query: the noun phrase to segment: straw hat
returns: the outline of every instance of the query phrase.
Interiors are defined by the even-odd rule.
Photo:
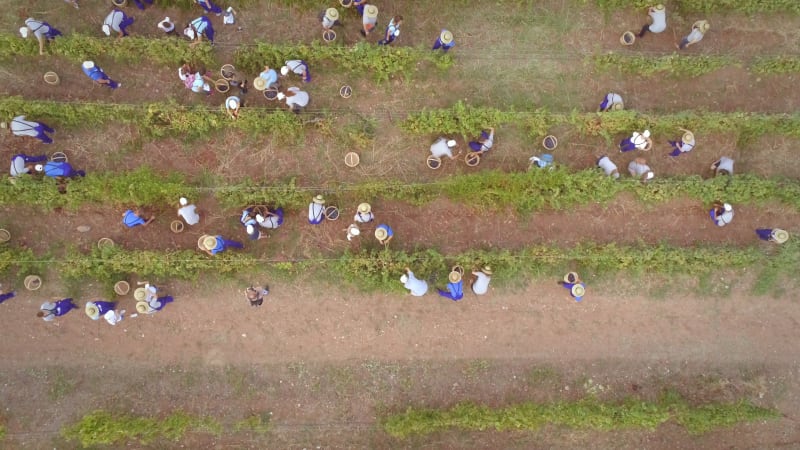
[[[484,274],[488,275],[492,275],[492,271],[490,266],[489,265],[485,265],[481,270]]]
[[[256,90],[260,91],[264,91],[267,87],[267,83],[266,80],[260,77],[256,77],[253,81],[253,86]]]
[[[577,273],[575,272],[568,272],[564,277],[564,282],[569,283],[576,283],[579,281],[579,277]]]
[[[781,244],[786,242],[789,238],[789,233],[786,231],[781,229],[777,229],[777,228],[772,230],[771,237],[775,242]]]
[[[325,18],[326,18],[331,21],[335,21],[338,20],[339,16],[338,10],[335,8],[328,8],[325,13]]]
[[[19,31],[20,35],[24,38],[27,38],[28,36],[29,30],[27,26],[24,26],[19,29]]]
[[[89,318],[90,317],[93,320],[98,320],[100,316],[99,310],[97,306],[92,302],[87,302],[85,306],[85,312]]]
[[[406,274],[402,274],[400,278],[401,283],[405,284],[408,280],[408,276]]]
[[[288,75],[289,71],[289,70],[288,66],[282,66],[280,72],[282,73],[280,74],[284,76]]]
[[[705,20],[701,20],[694,23],[693,28],[698,28],[704,35],[710,28],[710,23]]]
[[[453,36],[451,32],[447,30],[443,30],[440,35],[440,41],[444,44],[450,44],[453,40]]]
[[[575,297],[582,297],[585,293],[585,288],[581,285],[579,284],[575,284],[571,289],[571,294]]]
[[[239,100],[235,98],[229,98],[227,101],[227,108],[233,110],[238,109],[240,104]]]
[[[461,273],[457,271],[451,271],[448,276],[449,281],[452,283],[457,283],[461,281],[462,277]]]
[[[108,36],[112,35],[111,34],[111,30],[108,24],[103,24],[101,28],[104,33]]]
[[[91,69],[95,67],[95,63],[92,61],[85,61],[82,63],[82,67],[85,69]]]
[[[136,289],[135,288],[133,296],[136,301],[144,301],[146,297],[146,290],[144,287],[140,287]]]
[[[624,109],[624,104],[622,103],[615,103],[611,106],[611,110],[615,111]]]
[[[322,205],[325,204],[325,200],[322,194],[315,196],[312,200],[312,202],[318,204]]]
[[[140,301],[136,303],[136,311],[140,314],[147,314],[150,312],[150,308],[148,303],[143,301]]]
[[[365,9],[364,10],[364,16],[368,18],[376,18],[378,15],[378,9],[376,6],[372,5],[367,5]]]
[[[625,31],[620,38],[620,43],[623,45],[633,45],[635,42],[636,37],[634,33],[630,31]]]
[[[182,206],[186,206],[188,203],[188,199],[184,197],[181,197],[179,200],[179,204]]]
[[[665,6],[662,4],[658,4],[654,6],[654,9],[658,11],[662,11],[665,10]]]
[[[376,228],[375,232],[375,236],[379,241],[383,241],[384,240],[388,237],[388,233],[386,229],[381,227],[382,228]]]
[[[359,204],[357,209],[359,213],[366,214],[371,212],[371,205],[367,203],[363,203]]]
[[[202,242],[203,248],[209,251],[213,250],[216,246],[217,245],[217,241],[216,237],[212,236],[206,236],[203,240]]]
[[[683,135],[681,140],[685,143],[692,143],[692,144],[696,141],[692,132],[687,130]]]

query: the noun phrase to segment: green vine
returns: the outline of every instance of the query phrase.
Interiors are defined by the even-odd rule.
[[[615,70],[625,74],[644,76],[651,76],[659,74],[667,74],[677,77],[695,77],[706,74],[727,66],[742,64],[730,56],[686,56],[675,53],[659,57],[639,56],[631,56],[612,53],[603,55],[593,56],[591,59],[596,70],[603,72]]]

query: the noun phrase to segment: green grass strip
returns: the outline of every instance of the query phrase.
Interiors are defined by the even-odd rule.
[[[685,13],[711,13],[723,11],[727,13],[743,13],[747,14],[760,13],[776,13],[783,12],[800,13],[800,3],[795,0],[678,0],[668,3],[666,7]],[[608,11],[633,8],[644,10],[655,3],[649,0],[596,0],[596,3],[601,10]]]
[[[117,415],[99,409],[82,417],[80,421],[72,425],[66,426],[61,430],[62,436],[69,441],[77,441],[85,448],[101,445],[110,445],[136,441],[144,446],[158,439],[166,439],[178,442],[187,431],[200,431],[220,435],[223,427],[215,420],[209,417],[197,417],[178,411],[160,419],[123,414]]]
[[[659,57],[631,55],[625,55],[614,53],[597,55],[590,58],[596,70],[603,72],[616,71],[629,75],[648,76],[667,74],[676,77],[695,77],[707,74],[721,68],[734,65],[740,66],[743,64],[730,56],[687,56],[676,53]]]
[[[451,429],[474,431],[493,429],[497,431],[524,430],[536,430],[547,424],[600,431],[631,429],[655,430],[661,424],[674,420],[692,434],[701,434],[715,429],[732,426],[738,423],[780,418],[779,411],[758,407],[744,400],[737,403],[717,403],[690,407],[682,398],[674,397],[656,402],[651,402],[629,399],[621,403],[604,403],[592,397],[570,402],[560,402],[545,404],[529,402],[501,408],[492,408],[468,402],[459,404],[449,409],[408,408],[405,412],[390,416],[383,421],[383,429],[392,436],[399,438],[433,433]]]
[[[754,73],[766,75],[773,74],[783,74],[800,72],[800,57],[779,56],[777,57],[763,57],[757,58],[751,66],[751,69]]]

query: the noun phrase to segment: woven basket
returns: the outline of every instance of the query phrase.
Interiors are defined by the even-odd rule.
[[[440,168],[442,164],[441,159],[438,157],[431,155],[427,157],[426,164],[430,169],[436,170]]]
[[[329,43],[334,42],[337,36],[334,30],[324,30],[322,35],[324,43]]]
[[[328,206],[327,208],[326,206],[324,213],[327,220],[334,221],[338,219],[340,215],[339,212],[338,208],[335,206]]]
[[[344,161],[346,166],[353,168],[359,165],[360,161],[360,157],[357,153],[353,152],[348,152],[345,156]]]
[[[555,149],[556,148],[558,144],[558,140],[555,136],[551,135],[548,135],[543,139],[542,144],[544,148],[551,151]]]
[[[276,100],[278,95],[279,91],[277,88],[273,87],[270,88],[263,91],[264,98],[265,97],[268,101],[272,101]]]
[[[234,77],[235,73],[235,67],[230,64],[226,64],[221,67],[220,74],[224,79],[229,81],[230,80]]]
[[[41,278],[37,275],[28,275],[24,280],[24,284],[25,288],[31,291],[37,290],[41,287],[42,283]]]
[[[130,290],[130,286],[128,282],[126,281],[120,281],[116,283],[115,282],[114,289],[115,293],[118,295],[122,296],[127,294]]]
[[[470,152],[466,154],[465,159],[466,164],[471,167],[474,167],[480,164],[481,156],[479,153],[475,152]]]
[[[340,88],[339,94],[341,97],[346,99],[351,97],[352,93],[352,89],[349,85],[345,85]]]
[[[101,238],[98,242],[98,247],[101,248],[110,247],[114,247],[115,244],[113,240],[109,238]]]
[[[623,45],[629,46],[634,44],[636,39],[636,37],[634,33],[630,31],[625,31],[620,38],[620,43]]]
[[[227,93],[230,89],[230,85],[229,83],[226,79],[222,78],[224,79],[219,79],[215,81],[215,88],[218,92],[223,93]]]
[[[182,221],[179,220],[175,220],[170,223],[170,230],[174,233],[180,233],[185,230],[184,229],[184,225]]]
[[[55,152],[50,156],[50,161],[55,162],[68,162],[68,158],[65,153],[61,152]]]
[[[4,243],[9,241],[11,239],[11,235],[9,231],[5,229],[0,229],[0,243]]]
[[[57,73],[53,72],[54,71],[49,71],[44,74],[43,78],[46,84],[51,85],[57,85],[60,83],[60,79]]]

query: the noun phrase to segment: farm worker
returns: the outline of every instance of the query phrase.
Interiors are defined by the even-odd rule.
[[[648,149],[652,145],[652,141],[650,139],[650,130],[646,130],[642,133],[634,131],[631,137],[622,140],[619,145],[620,148],[620,152],[626,152],[634,150],[641,150]]]
[[[123,320],[126,310],[121,310],[119,313],[115,310],[110,310],[104,314],[104,318],[110,325],[114,326],[119,322]]]
[[[145,296],[143,300],[137,302],[136,307],[137,312],[141,314],[152,314],[162,309],[165,305],[174,301],[174,297],[170,296],[157,297],[158,288],[146,282],[144,288]]]
[[[405,267],[405,274],[400,277],[400,280],[404,287],[409,290],[411,295],[419,297],[423,296],[427,293],[428,285],[426,281],[416,278],[414,274],[410,269],[411,268]]]
[[[492,148],[493,144],[495,129],[490,126],[488,133],[486,130],[482,130],[480,138],[476,141],[469,142],[469,146],[473,151],[482,153],[488,151]]]
[[[175,25],[167,15],[162,21],[158,23],[157,27],[165,33],[165,34],[170,35],[174,34],[175,29]]]
[[[227,25],[231,25],[235,23],[235,17],[236,13],[235,11],[232,7],[228,7],[223,14],[223,24]]]
[[[308,93],[299,89],[298,87],[289,87],[285,93],[278,93],[277,98],[279,101],[285,99],[287,105],[291,111],[297,114],[299,113],[308,105],[310,98]]]
[[[483,295],[487,293],[489,285],[491,279],[492,271],[490,266],[486,265],[481,270],[472,272],[473,277],[471,277],[471,287],[473,291],[476,295]]]
[[[259,77],[266,81],[265,89],[268,89],[272,87],[277,83],[278,79],[278,75],[276,71],[268,66],[265,66],[264,70],[259,75]]]
[[[773,242],[780,244],[785,243],[789,238],[789,234],[787,231],[777,228],[772,229],[755,229],[756,233],[761,240]]]
[[[726,156],[722,156],[722,157],[711,165],[711,170],[715,172],[715,176],[724,175],[733,175],[733,170],[734,160]]]
[[[195,0],[196,3],[203,8],[206,13],[213,13],[219,16],[222,14],[222,9],[218,6],[214,4],[211,0]]]
[[[734,214],[732,206],[728,203],[723,203],[719,201],[715,201],[710,209],[709,214],[712,220],[716,225],[720,227],[724,226],[728,224],[732,221]]]
[[[96,83],[114,89],[121,87],[121,83],[118,83],[107,76],[101,68],[97,67],[93,61],[84,61],[82,65],[83,72]]]
[[[357,223],[368,223],[374,221],[374,215],[371,210],[371,205],[367,203],[362,203],[358,205],[356,214],[354,217],[354,221]]]
[[[378,10],[377,6],[373,5],[364,5],[356,8],[361,8],[360,12],[362,16],[362,30],[359,32],[365,37],[374,31],[377,25],[378,14]]]
[[[580,302],[585,294],[585,284],[582,282],[580,280],[577,273],[573,272],[569,272],[564,278],[564,280],[559,282],[562,286],[569,290],[572,297],[575,298],[576,302]]]
[[[187,198],[181,197],[179,200],[180,207],[177,211],[177,216],[181,218],[189,225],[195,225],[200,222],[200,217],[194,204],[189,204]]]
[[[333,26],[340,25],[339,18],[339,14],[337,8],[328,8],[320,14],[320,20],[322,24],[323,29],[330,30]]]
[[[359,236],[360,234],[360,230],[356,224],[350,224],[346,230],[347,234],[346,237],[348,241],[352,241],[353,238]]]
[[[197,71],[187,64],[182,65],[178,70],[179,78],[183,81],[186,88],[191,90],[196,93],[204,93],[207,95],[211,95],[211,83],[213,80]]]
[[[239,110],[241,105],[241,101],[239,97],[235,96],[231,96],[226,99],[225,103],[226,111],[233,119],[237,119],[239,115]]]
[[[602,112],[606,112],[610,110],[615,111],[624,109],[624,103],[621,95],[614,93],[608,93],[600,104],[599,109]]]
[[[47,155],[33,156],[28,156],[24,154],[17,154],[11,158],[10,175],[13,177],[19,176],[23,174],[30,174],[34,169],[36,165],[32,163],[42,162],[47,161]]]
[[[27,136],[34,137],[46,144],[49,144],[53,142],[51,138],[45,133],[53,133],[56,131],[43,123],[26,120],[24,114],[13,118],[10,124],[10,129],[15,136]]]
[[[644,25],[638,35],[640,39],[649,31],[656,34],[663,32],[666,28],[666,11],[663,4],[658,4],[649,8],[648,14],[652,22]]]
[[[681,128],[680,130],[685,132],[684,133],[679,141],[668,141],[671,146],[673,147],[673,151],[668,155],[675,157],[690,151],[695,147],[696,143],[694,136],[692,132]]]
[[[43,165],[39,164],[35,165],[35,169],[38,173],[43,171],[45,176],[56,178],[71,178],[75,176],[85,177],[85,172],[82,170],[74,170],[72,166],[67,162],[63,162],[49,161]]]
[[[393,231],[387,224],[381,224],[377,226],[374,234],[376,238],[381,244],[386,245],[392,240],[393,236]]]
[[[37,39],[39,44],[39,54],[42,55],[44,54],[43,50],[45,42],[52,40],[56,37],[62,35],[60,31],[51,26],[46,22],[36,20],[32,18],[25,19],[25,26],[21,27],[19,31],[22,37],[26,39],[31,31]]]
[[[283,223],[284,219],[284,213],[283,208],[279,207],[274,209],[268,209],[265,216],[257,213],[255,217],[256,221],[260,227],[268,229],[276,229],[280,227]]]
[[[384,39],[380,40],[377,45],[388,45],[392,43],[400,34],[400,27],[404,18],[400,15],[397,15],[392,18],[385,31]]]
[[[143,10],[145,9],[145,6],[143,2],[147,3],[147,4],[151,5],[153,4],[153,0],[133,0],[136,5],[138,9]]]
[[[642,158],[636,158],[629,163],[628,169],[631,176],[636,178],[640,178],[643,183],[645,183],[650,180],[654,177],[654,173],[651,169],[646,163],[646,159]]]
[[[285,77],[291,72],[298,75],[302,77],[303,82],[307,83],[311,81],[310,70],[309,72],[308,64],[303,60],[289,60],[285,61],[285,65],[281,68],[281,75]]]
[[[310,224],[314,225],[321,224],[325,218],[324,214],[325,206],[325,200],[322,195],[318,195],[313,198],[311,203],[309,205],[308,216],[308,220]]]
[[[214,30],[209,19],[205,15],[188,22],[184,31],[184,35],[188,37],[190,41],[196,41],[195,43],[201,42],[204,34],[208,40],[213,43],[214,39]]]
[[[457,143],[455,140],[449,140],[444,137],[439,137],[430,147],[430,152],[432,156],[439,158],[446,156],[452,159],[456,158],[452,153],[452,149],[456,147]]]
[[[432,50],[436,50],[441,48],[445,53],[450,49],[456,45],[454,40],[453,35],[449,30],[443,29],[437,39],[433,45]]]
[[[93,320],[99,320],[100,317],[106,314],[106,312],[111,311],[115,308],[116,304],[115,302],[99,301],[88,301],[85,306],[85,313]]]
[[[204,235],[201,243],[205,252],[212,256],[224,251],[228,248],[236,248],[243,249],[244,245],[236,241],[228,240],[219,235],[215,236]]]
[[[261,306],[263,303],[263,297],[269,294],[269,290],[268,287],[257,287],[249,286],[245,291],[245,296],[250,303],[251,306]]]
[[[365,10],[367,5],[367,0],[352,0],[352,1],[348,7],[353,6],[355,6],[358,13],[358,14],[363,16],[365,14]]]
[[[549,166],[552,170],[554,159],[553,154],[542,154],[538,156],[533,156],[529,158],[530,164],[531,162],[531,167],[544,168]]]
[[[101,28],[104,33],[108,36],[110,36],[112,30],[118,33],[118,38],[128,35],[126,28],[133,24],[134,18],[128,16],[122,11],[114,8],[106,17]]]
[[[54,303],[50,302],[46,302],[41,305],[40,310],[37,314],[37,317],[41,317],[45,321],[53,321],[57,317],[63,316],[73,309],[78,309],[78,306],[74,304],[72,298],[65,298]]]
[[[604,172],[606,176],[611,176],[616,179],[620,178],[617,166],[612,162],[608,156],[604,155],[597,160],[597,166],[601,168]]]
[[[438,294],[443,297],[448,298],[452,300],[457,301],[463,298],[463,286],[462,275],[457,271],[451,271],[448,276],[449,283],[447,285],[447,290],[438,289]]]
[[[249,224],[245,226],[246,232],[250,240],[259,240],[263,238],[267,238],[268,236],[261,233],[261,230],[255,224]]]
[[[241,96],[247,93],[247,86],[246,88],[247,81],[245,76],[241,72],[237,71],[233,71],[230,75],[230,79],[228,81],[231,87],[237,87]]]
[[[699,42],[703,39],[704,35],[710,28],[710,24],[705,20],[701,20],[695,22],[692,27],[692,31],[686,37],[681,40],[680,44],[676,44],[677,49],[683,49]]]
[[[127,210],[123,215],[123,224],[128,228],[132,228],[138,226],[145,226],[152,222],[156,218],[153,214],[150,217],[145,219],[142,212],[138,207],[134,210]]]

